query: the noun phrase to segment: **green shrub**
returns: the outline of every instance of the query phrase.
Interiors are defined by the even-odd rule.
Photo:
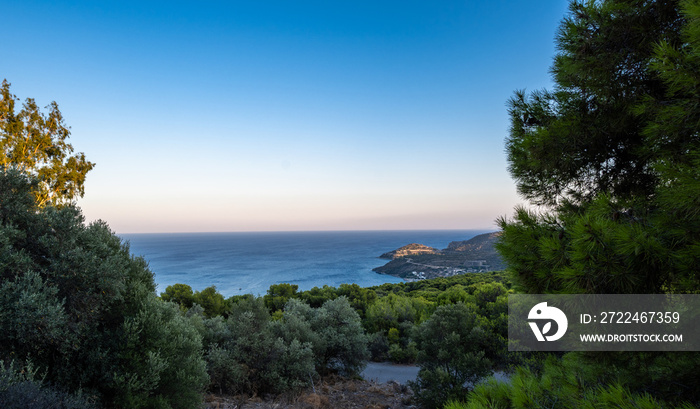
[[[162,407],[187,409],[201,403],[203,390],[209,381],[206,371],[206,365],[202,357],[201,337],[187,319],[181,315],[177,304],[158,300],[154,294],[148,294],[142,302],[142,307],[136,316],[127,318],[124,324],[126,342],[121,355],[126,370],[115,378],[117,389],[121,392],[115,398],[118,404],[124,407],[135,408]]]
[[[37,369],[30,364],[18,367],[12,362],[6,365],[3,361],[0,361],[0,408],[7,409],[92,409],[96,406],[83,396],[68,393],[62,390],[43,384],[41,379],[37,379]]]
[[[210,347],[206,355],[207,366],[207,370],[210,377],[210,389],[221,394],[226,393],[233,394],[246,392],[245,368],[236,360],[231,351],[215,344]]]
[[[492,363],[484,356],[490,337],[482,330],[483,320],[474,310],[473,306],[458,303],[438,307],[434,314],[415,330],[414,337],[418,350],[418,361],[421,367],[416,381],[411,383],[417,400],[426,408],[438,408],[450,400],[460,399],[466,395],[467,391],[483,378],[492,373]]]
[[[270,286],[266,294],[263,298],[266,306],[270,311],[275,312],[283,309],[286,303],[291,299],[298,297],[298,285],[294,284],[283,283],[279,284],[274,284]]]
[[[202,307],[206,316],[209,317],[213,317],[223,315],[228,312],[230,305],[227,303],[222,294],[218,293],[215,286],[210,286],[201,291],[195,292],[192,297],[192,301]]]
[[[694,407],[689,403],[671,406],[644,393],[635,393],[620,382],[598,377],[605,374],[599,372],[589,373],[590,368],[582,365],[579,354],[566,354],[562,359],[552,356],[546,359],[540,374],[522,366],[516,370],[508,383],[491,379],[476,386],[471,394],[464,397],[468,401],[460,407],[467,409],[522,409],[540,407],[556,409],[578,408],[593,409],[603,408],[616,409],[643,409],[679,407],[686,408]]]
[[[465,409],[466,407],[464,403],[454,400],[450,400],[444,405],[443,409]]]
[[[180,316],[177,308],[156,298],[153,277],[144,259],[131,256],[128,247],[101,221],[86,226],[80,210],[72,206],[39,208],[31,194],[32,180],[12,169],[0,172],[0,325],[0,359],[30,360],[46,374],[46,380],[54,388],[72,393],[82,390],[87,394],[96,396],[106,407],[129,401],[135,407],[185,407],[199,401],[201,386],[206,377],[200,351],[201,341],[189,322]]]
[[[359,315],[351,306],[347,298],[342,296],[337,299],[326,301],[321,308],[316,309],[312,321],[312,329],[319,335],[322,345],[322,353],[316,357],[320,360],[321,370],[326,371],[336,371],[344,375],[352,375],[359,374],[366,364],[369,354],[367,347],[367,338],[362,327]]]
[[[384,361],[389,359],[389,351],[390,345],[385,334],[381,332],[375,332],[367,335],[368,341],[368,348],[370,355],[370,359],[374,361]]]
[[[353,309],[345,295],[335,299],[326,301],[320,308],[313,308],[301,301],[292,299],[286,304],[283,318],[276,327],[278,336],[290,342],[295,339],[302,343],[308,343],[313,352],[317,373],[338,372],[345,375],[359,374],[364,367],[369,356],[369,352],[367,348],[368,338],[364,333],[358,313]]]
[[[392,362],[401,363],[412,363],[416,360],[418,353],[417,347],[415,342],[409,341],[405,348],[398,344],[392,344],[389,348],[388,354]]]
[[[189,285],[183,284],[177,284],[167,286],[165,292],[161,293],[160,297],[165,301],[171,301],[176,303],[180,305],[184,311],[189,309],[193,306],[194,302],[194,294],[192,289]]]
[[[430,316],[434,310],[434,304],[421,298],[413,298],[401,295],[389,294],[388,296],[380,298],[367,309],[365,321],[369,332],[389,331],[393,328],[399,328],[403,322],[412,325],[419,324]]]
[[[218,393],[260,395],[274,393],[296,392],[307,386],[316,375],[312,342],[318,342],[305,316],[292,313],[286,314],[281,321],[272,321],[268,310],[265,305],[263,298],[244,297],[232,306],[229,317],[225,320],[221,317],[206,318],[202,315],[194,314],[189,318],[199,330],[205,340],[207,369],[211,380],[210,389]],[[309,307],[298,301],[299,308]]]

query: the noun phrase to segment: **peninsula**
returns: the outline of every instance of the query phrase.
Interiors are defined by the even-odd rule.
[[[402,278],[409,281],[452,276],[460,274],[501,270],[506,268],[494,246],[500,232],[494,232],[478,235],[468,240],[451,242],[447,248],[440,250],[420,244],[413,243],[383,254],[379,257],[392,260],[383,266],[377,267],[373,271]]]

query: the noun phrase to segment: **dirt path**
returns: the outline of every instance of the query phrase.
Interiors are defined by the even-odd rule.
[[[414,365],[403,365],[388,363],[369,362],[361,375],[365,380],[383,383],[391,381],[395,381],[404,385],[409,381],[415,380],[420,368]]]

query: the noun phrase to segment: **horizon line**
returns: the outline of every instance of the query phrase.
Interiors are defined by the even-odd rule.
[[[123,232],[115,233],[116,235],[163,234],[206,234],[257,233],[332,233],[355,232],[405,232],[454,231],[473,231],[496,232],[500,229],[488,228],[465,228],[443,229],[438,228],[436,229],[327,229],[305,230],[256,230],[224,231],[178,231],[170,232],[166,231],[158,232]]]

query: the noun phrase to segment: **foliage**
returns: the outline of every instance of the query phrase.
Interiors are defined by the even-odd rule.
[[[321,307],[325,301],[329,300],[334,299],[338,297],[337,290],[336,288],[326,285],[322,287],[314,287],[310,290],[302,292],[300,298],[311,306],[315,308]]]
[[[195,305],[199,305],[203,309],[203,313],[208,317],[213,317],[221,315],[227,315],[232,305],[233,301],[224,299],[223,295],[218,293],[215,286],[208,287],[201,291],[194,292],[190,286],[185,284],[176,284],[166,287],[166,291],[161,293],[160,298],[165,301],[171,301],[179,305],[183,311],[187,311]]]
[[[698,1],[636,2],[611,0],[595,2],[573,2],[556,38],[558,51],[552,71],[556,85],[553,91],[517,92],[510,102],[511,129],[507,147],[510,170],[522,195],[541,208],[539,212],[520,207],[512,220],[499,220],[503,232],[498,248],[513,274],[513,280],[522,291],[539,293],[697,293],[700,282],[700,212],[700,106],[697,102],[700,61],[700,5]],[[577,362],[576,373],[596,374],[584,383],[569,382],[567,377],[553,375],[560,364],[550,363],[541,379],[523,373],[507,392],[513,408],[537,404],[588,407],[600,406],[649,407],[688,400],[698,404],[697,380],[691,380],[691,369],[700,359],[696,353],[592,353],[566,355]],[[478,392],[470,402],[475,402],[498,391],[488,386],[481,398]]]
[[[234,305],[228,318],[219,317],[207,318],[202,315],[192,315],[190,319],[194,321],[194,327],[199,329],[205,342],[207,369],[211,380],[210,389],[220,393],[257,395],[271,393],[295,392],[306,386],[316,374],[311,343],[298,339],[304,337],[286,329],[283,323],[272,321],[262,298],[243,298]]]
[[[210,286],[201,291],[197,291],[193,294],[192,299],[193,302],[203,307],[205,316],[212,317],[220,315],[224,315],[230,310],[231,304],[224,299],[223,295],[217,292],[215,286]]]
[[[411,385],[419,402],[428,408],[439,408],[449,400],[461,397],[482,378],[492,373],[492,364],[486,356],[486,350],[490,348],[489,335],[484,331],[481,320],[473,307],[460,302],[456,304],[440,306],[430,318],[416,329],[414,336],[418,350],[418,360],[421,365],[417,381]]]
[[[600,383],[595,382],[595,376],[581,372],[586,369],[581,367],[576,359],[559,359],[551,358],[546,361],[541,376],[525,368],[519,368],[513,375],[510,382],[502,382],[492,379],[476,386],[465,404],[454,401],[444,407],[452,409],[520,409],[538,407],[545,407],[554,409],[579,408],[613,408],[646,409],[669,407],[645,393],[633,393],[618,382]],[[687,403],[677,407],[688,408],[694,407]]]
[[[415,324],[419,324],[428,318],[434,310],[434,304],[427,301],[420,297],[416,298],[400,295],[391,294],[381,298],[368,308],[366,315],[366,324],[368,329],[372,332],[398,330],[404,323]],[[408,327],[410,329],[412,325]]]
[[[116,388],[122,392],[114,397],[118,406],[133,408],[192,408],[201,402],[201,392],[209,381],[202,356],[201,338],[194,328],[179,312],[179,308],[174,303],[167,303],[157,299],[154,294],[149,294],[141,299],[142,304],[137,315],[126,319],[123,325],[127,338],[119,358],[126,363],[127,371],[115,377]]]
[[[189,309],[193,306],[194,302],[194,293],[192,289],[189,285],[183,284],[175,284],[173,285],[167,286],[165,291],[160,296],[162,300],[174,302],[180,305],[185,311]]]
[[[10,92],[10,84],[4,79],[0,91],[0,168],[13,168],[36,177],[37,183],[33,187],[33,192],[40,207],[50,203],[56,205],[68,203],[84,195],[84,184],[86,175],[95,165],[86,160],[83,153],[72,155],[73,147],[67,142],[70,132],[56,103],[52,102],[48,107],[48,114],[41,113],[34,99],[28,98],[19,111],[15,112],[15,102],[19,99]]]
[[[32,192],[33,181],[16,170],[0,171],[0,297],[3,307],[0,312],[0,359],[25,361],[29,359],[46,374],[46,381],[71,393],[80,390],[95,396],[108,407],[119,402],[131,402],[133,407],[180,407],[198,402],[206,375],[200,355],[200,339],[170,305],[156,299],[153,277],[144,260],[130,256],[128,247],[101,221],[85,226],[80,210],[72,206],[54,207],[50,205],[40,208]]]
[[[96,407],[87,398],[78,394],[70,394],[54,387],[42,384],[43,380],[37,378],[37,370],[29,363],[16,368],[14,360],[7,364],[0,360],[0,406],[4,409],[87,409]]]
[[[698,26],[695,2],[685,3],[685,11],[682,15],[676,2],[646,2],[640,5],[619,1],[572,3],[570,15],[564,20],[557,40],[560,50],[552,70],[557,84],[553,93],[533,93],[530,101],[520,92],[511,102],[512,127],[508,145],[510,168],[521,192],[535,203],[546,205],[549,211],[540,214],[518,207],[513,221],[499,220],[504,233],[498,247],[523,289],[534,292],[595,293],[629,293],[694,292],[700,283],[697,273],[700,259],[696,244],[700,236],[698,165],[700,161],[698,123],[700,108],[697,104]]]
[[[682,22],[678,14],[676,2],[606,0],[598,2],[570,2],[570,11],[561,24],[556,40],[558,52],[551,70],[555,83],[554,91],[536,91],[528,95],[519,90],[508,104],[511,121],[510,135],[506,143],[511,174],[516,180],[519,192],[533,203],[561,208],[583,205],[603,193],[624,201],[651,195],[657,180],[642,132],[649,116],[638,114],[637,107],[646,97],[661,98],[667,89],[662,80],[648,69],[657,42],[662,41],[676,45],[680,44],[679,29]]]
[[[273,331],[288,343],[295,339],[286,334],[291,333],[302,342],[310,342],[315,355],[319,356],[325,353],[315,331],[310,328],[317,309],[322,308],[325,302],[344,296],[360,318],[367,337],[367,346],[371,359],[377,361],[389,360],[399,363],[412,363],[416,361],[418,350],[412,338],[413,328],[429,318],[437,306],[462,302],[474,304],[479,314],[486,319],[482,321],[487,331],[494,333],[495,350],[504,346],[507,332],[506,297],[510,283],[505,273],[501,272],[477,273],[405,283],[389,284],[368,288],[362,288],[355,284],[343,284],[337,288],[325,286],[299,292],[294,284],[274,284],[262,298],[267,310],[256,307],[252,310],[267,317],[271,309],[273,319],[282,321]],[[190,286],[176,283],[160,295],[162,299],[178,302],[191,318],[204,338],[205,347],[213,342],[219,342],[228,335],[222,335],[223,320],[205,320],[197,318],[196,308],[202,308],[194,302],[194,294]],[[251,307],[251,303],[259,303],[253,295],[234,296],[224,300],[226,307],[220,318],[230,316],[232,310]],[[326,371],[325,364],[316,362],[316,369],[320,372]],[[282,310],[278,309],[281,300],[287,300]],[[201,313],[209,317],[215,316],[202,309]],[[213,292],[217,297],[224,298],[219,293]],[[283,322],[285,331],[279,330]],[[515,357],[509,355],[510,361]]]
[[[347,298],[342,296],[337,299],[326,301],[320,309],[316,309],[311,322],[312,329],[319,335],[323,347],[321,354],[317,355],[322,370],[333,370],[345,375],[355,375],[360,373],[369,357],[369,353],[367,349],[367,339],[361,324],[359,316],[352,308]]]
[[[265,304],[270,311],[273,312],[283,309],[287,301],[298,296],[297,291],[299,286],[286,283],[282,283],[280,284],[274,284],[269,287],[267,294],[263,297]]]
[[[377,293],[371,289],[363,288],[356,284],[341,284],[337,290],[337,295],[346,297],[352,306],[361,318],[364,318],[367,310],[377,299]]]

